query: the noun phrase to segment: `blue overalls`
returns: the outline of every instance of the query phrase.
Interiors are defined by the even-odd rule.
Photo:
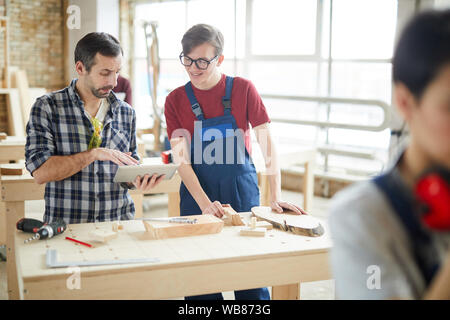
[[[203,189],[211,201],[218,201],[223,204],[229,204],[238,212],[249,212],[253,206],[259,206],[259,192],[255,168],[245,147],[243,131],[238,128],[234,117],[231,113],[231,95],[233,84],[233,77],[226,77],[226,92],[222,100],[224,107],[224,115],[217,117],[206,119],[193,91],[191,81],[185,85],[185,90],[196,118],[194,129],[194,134],[191,140],[191,161],[192,167]],[[201,210],[183,183],[180,187],[180,212],[181,216],[202,214]],[[267,288],[235,291],[235,299],[240,300],[266,300],[271,299]],[[204,299],[224,299],[221,293],[189,297],[185,300]]]

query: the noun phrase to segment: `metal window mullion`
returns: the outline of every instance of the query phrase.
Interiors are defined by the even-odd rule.
[[[253,0],[246,0],[246,16],[245,14],[246,19],[245,26],[246,24],[245,30],[246,34],[245,35],[245,43],[244,64],[244,75],[249,78],[249,69],[248,65],[251,60],[250,58],[252,53],[251,54],[252,32],[252,18],[253,4]]]
[[[327,96],[331,98],[331,86],[332,64],[332,34],[333,12],[333,0],[330,0],[329,24],[329,32],[328,36],[329,36],[328,59],[327,90]],[[330,120],[330,116],[331,108],[330,103],[327,103],[327,113],[326,118],[328,123]],[[324,171],[328,173],[328,155],[325,155],[324,167]],[[328,145],[329,143],[329,127],[325,128],[326,132],[326,139],[325,144]]]
[[[316,55],[320,58],[316,63],[317,81],[316,82],[316,95],[320,95],[320,88],[322,79],[321,72],[322,43],[323,31],[322,25],[323,17],[323,0],[317,0],[317,4],[316,29]],[[320,131],[321,129],[317,127],[315,138],[314,140],[316,144],[319,142]],[[316,114],[316,120],[320,119],[319,118],[320,110],[320,103],[317,103]]]

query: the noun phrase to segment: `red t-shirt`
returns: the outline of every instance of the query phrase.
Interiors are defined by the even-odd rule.
[[[234,78],[231,101],[231,112],[235,119],[237,126],[245,132],[245,145],[250,155],[251,153],[251,140],[249,126],[256,127],[265,123],[270,122],[267,112],[262,100],[253,84],[248,80],[238,77]],[[189,131],[191,138],[193,137],[194,127],[194,123],[197,119],[192,110],[184,86],[181,86],[171,92],[167,97],[165,103],[165,115],[167,126],[167,131],[169,139],[176,138],[171,136],[175,129],[185,129]],[[223,74],[221,80],[212,88],[208,90],[201,90],[192,85],[194,93],[203,112],[205,119],[207,119],[224,115],[224,107],[222,103],[222,99],[225,94],[226,80],[226,75]]]

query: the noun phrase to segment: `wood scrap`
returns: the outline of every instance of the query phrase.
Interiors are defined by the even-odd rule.
[[[94,241],[102,242],[104,243],[109,241],[118,237],[118,233],[116,232],[100,229],[96,229],[93,231],[89,232],[89,237]]]
[[[223,218],[224,222],[226,226],[245,226],[245,224],[242,220],[241,216],[228,204],[223,204],[222,206],[225,213],[225,215]]]
[[[250,224],[250,228],[255,229],[256,227],[256,221],[257,221],[256,217],[251,217]]]
[[[115,221],[117,222],[113,222],[112,227],[112,231],[114,232],[118,232],[119,230],[123,230],[123,225],[119,222]]]
[[[270,223],[266,221],[257,221],[256,224],[256,228],[265,228],[267,230],[271,230],[273,229],[273,225]]]
[[[243,236],[250,236],[261,237],[265,236],[266,232],[266,228],[257,228],[245,227],[240,230],[240,235]]]
[[[150,240],[155,239],[161,239],[181,237],[202,235],[207,234],[221,233],[224,223],[221,219],[209,214],[204,215],[193,215],[188,218],[197,219],[196,224],[186,223],[172,223],[165,221],[150,221],[142,220],[146,231],[142,236],[142,239]]]
[[[300,235],[312,237],[320,236],[324,234],[324,229],[319,220],[315,218],[310,215],[299,215],[295,213],[286,210],[280,214],[272,211],[271,207],[263,206],[258,206],[251,209],[253,214],[259,219],[265,221],[270,222],[274,227]]]

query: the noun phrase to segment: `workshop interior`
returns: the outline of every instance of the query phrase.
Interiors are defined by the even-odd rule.
[[[191,315],[204,312],[188,305],[191,300],[253,300],[253,314],[268,314],[261,300],[329,300],[450,299],[450,0],[0,0],[0,300],[186,300],[178,314]]]

